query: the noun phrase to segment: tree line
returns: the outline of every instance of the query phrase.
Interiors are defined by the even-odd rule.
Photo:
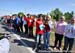
[[[71,19],[69,18],[72,18],[74,14],[74,11],[68,12],[64,12],[66,13],[61,12],[59,8],[57,8],[53,10],[47,15],[51,15],[52,19],[55,19],[57,22],[61,16],[65,16],[66,20],[67,21]],[[19,14],[13,14],[12,16],[16,15],[23,16],[25,14],[22,12],[17,13]]]

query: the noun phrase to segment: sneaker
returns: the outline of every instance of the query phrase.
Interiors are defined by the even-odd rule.
[[[60,51],[62,51],[62,48],[59,48]]]
[[[62,51],[62,48],[58,48],[58,50]]]
[[[53,51],[54,50],[50,47],[49,46],[49,50]]]
[[[54,47],[54,51],[55,50],[58,48]]]

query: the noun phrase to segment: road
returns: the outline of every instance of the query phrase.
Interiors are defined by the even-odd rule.
[[[28,46],[28,44],[24,42],[29,42],[27,41],[23,41],[26,39],[22,40],[24,39],[21,39],[20,35],[16,34],[9,29],[10,28],[4,25],[1,25],[0,23],[0,32],[3,32],[10,33],[8,34],[12,37],[9,39],[10,45],[10,52],[8,53],[34,53],[36,52],[32,51],[32,48]]]

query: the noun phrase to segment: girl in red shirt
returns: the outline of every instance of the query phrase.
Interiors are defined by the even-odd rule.
[[[44,33],[44,30],[43,19],[42,15],[39,15],[37,20],[36,23],[36,48],[35,49],[37,52],[40,46],[41,41],[41,37]]]

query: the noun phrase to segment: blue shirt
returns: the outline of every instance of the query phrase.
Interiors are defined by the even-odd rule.
[[[18,24],[22,21],[21,20],[18,16],[16,19],[16,24]]]

